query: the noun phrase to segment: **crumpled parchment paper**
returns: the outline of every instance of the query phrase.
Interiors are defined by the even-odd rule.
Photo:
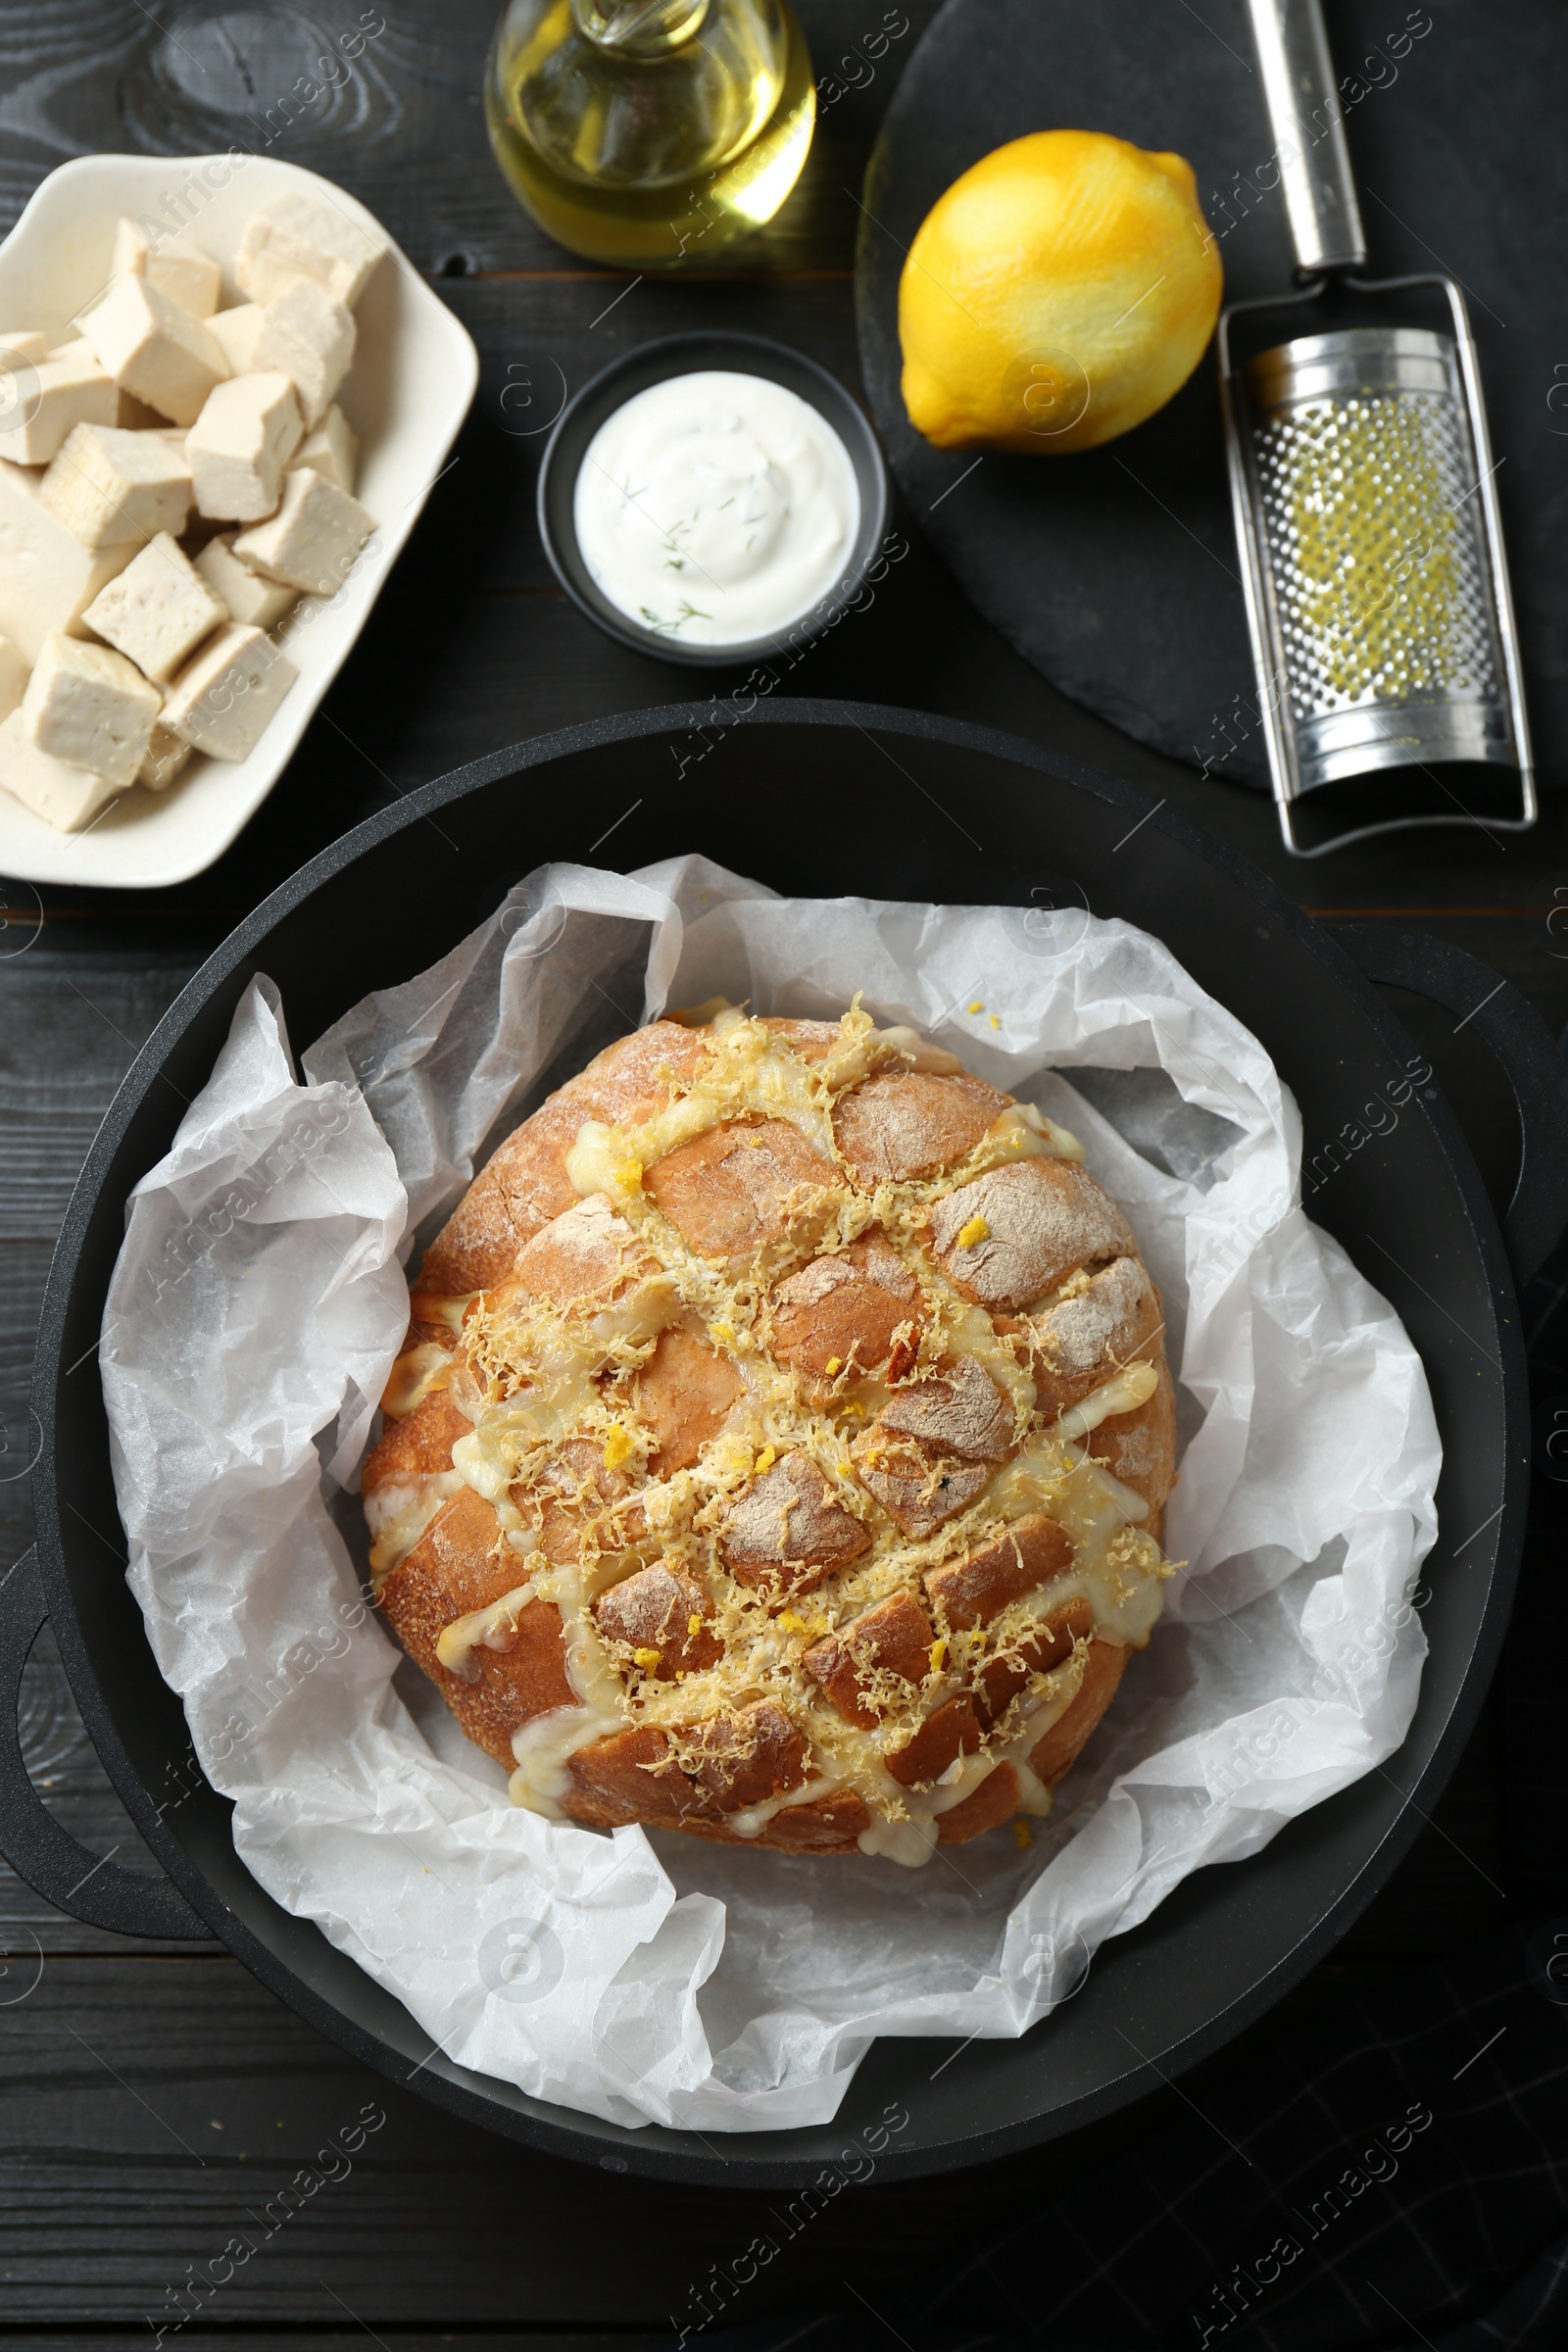
[[[1140,1922],[1192,1870],[1252,1854],[1288,1820],[1368,1771],[1399,1744],[1415,1706],[1424,1642],[1409,1596],[1434,1533],[1440,1446],[1421,1363],[1392,1309],[1298,1207],[1299,1117],[1260,1046],[1151,936],[1087,914],[778,898],[695,857],[623,877],[566,865],[529,875],[493,918],[423,975],[361,1003],[293,1068],[276,990],[257,980],[169,1155],[136,1188],[105,1319],[101,1359],[131,1580],[161,1670],[181,1696],[202,1767],[233,1803],[236,1846],[261,1883],[397,1994],[448,2057],[551,2100],[624,2124],[738,2132],[826,2121],[875,2034],[1016,2035],[1077,1987],[1098,1942]],[[605,1835],[511,1808],[500,1769],[466,1742],[362,1597],[356,1469],[407,1314],[402,1262],[435,1231],[494,1141],[605,1042],[665,1008],[722,995],[766,1010],[835,1017],[858,990],[881,1022],[911,1024],[1070,1127],[1134,1226],[1165,1300],[1185,1446],[1164,1542],[1180,1561],[1163,1621],[1027,1849],[1004,1833],[935,1856],[924,1869],[727,1849],[632,1826]],[[1156,1167],[1086,1097],[1142,1105],[1128,1130],[1167,1137]]]

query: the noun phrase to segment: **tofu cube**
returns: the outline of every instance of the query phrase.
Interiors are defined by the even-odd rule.
[[[304,429],[291,379],[280,371],[262,371],[232,378],[215,388],[184,443],[198,513],[210,519],[257,522],[271,514],[278,506],[284,466],[301,440]]]
[[[329,202],[302,192],[288,192],[270,200],[247,223],[235,269],[242,290],[260,304],[270,304],[289,278],[302,275],[319,282],[344,305],[352,309],[388,247],[386,239]]]
[[[225,607],[234,622],[266,630],[271,628],[295,605],[296,590],[267,579],[238,559],[233,552],[234,534],[223,534],[211,540],[195,559],[195,568]]]
[[[164,789],[182,769],[190,758],[192,746],[173,734],[160,722],[154,726],[148,751],[137,773],[136,782],[156,791]]]
[[[46,334],[36,330],[16,329],[12,330],[0,330],[0,360],[34,368],[48,357],[49,349]]]
[[[345,492],[353,494],[359,444],[340,408],[334,403],[326,412],[319,423],[307,435],[288,463],[290,468],[308,466]]]
[[[127,567],[98,595],[84,614],[86,623],[155,682],[166,683],[213,630],[228,620],[227,608],[169,533],[160,533],[135,556]]]
[[[142,276],[194,317],[204,319],[217,310],[220,294],[220,270],[216,262],[188,239],[164,233],[151,240],[134,220],[123,217],[118,222],[111,264],[111,275],[133,274]]]
[[[356,336],[355,323],[347,308],[314,278],[290,278],[266,307],[264,321],[256,339],[252,365],[259,369],[280,369],[293,379],[307,429],[314,428],[325,414],[353,359]]]
[[[79,424],[115,424],[121,394],[88,344],[79,340],[36,363],[19,360],[0,373],[0,456],[15,465],[44,465],[53,459],[70,432]]]
[[[101,364],[120,386],[173,421],[187,426],[194,423],[212,388],[230,373],[223,352],[205,325],[150,280],[133,274],[117,278],[80,323]]]
[[[4,636],[0,636],[0,718],[8,715],[21,705],[27,681],[29,664],[20,649]]]
[[[310,467],[301,467],[287,474],[281,506],[274,516],[239,534],[234,541],[235,556],[267,576],[310,594],[325,596],[335,593],[375,527],[374,519],[359,502]]]
[[[124,656],[109,648],[58,633],[48,637],[28,683],[19,713],[24,733],[37,749],[75,767],[88,769],[117,788],[130,785],[145,757],[163,697]]]
[[[231,374],[240,375],[254,371],[258,364],[255,358],[255,344],[266,316],[260,304],[246,303],[215,314],[206,321],[210,331],[224,353]]]
[[[127,564],[136,549],[129,541],[95,550],[88,549],[42,504],[40,472],[14,466],[0,466],[0,630],[33,662],[51,631],[74,631],[80,626],[82,614],[104,586]]]
[[[122,429],[162,429],[165,421],[159,413],[117,385],[116,390],[116,414],[111,417],[91,421],[106,421]],[[83,336],[56,347],[50,355],[51,361],[64,362],[74,359],[91,370],[102,373],[91,344]]]
[[[195,748],[222,760],[240,761],[248,755],[298,675],[295,665],[258,628],[235,625],[224,630],[175,678],[164,706],[163,723]]]
[[[143,543],[162,531],[175,536],[183,529],[190,511],[192,488],[190,469],[180,450],[157,431],[141,432],[85,424],[74,428],[45,473],[40,492],[45,507],[86,546],[95,549],[122,542]]]
[[[0,784],[35,814],[60,831],[74,832],[87,828],[110,802],[115,801],[121,788],[92,772],[70,764],[37,748],[24,732],[23,713],[19,708],[0,724]]]

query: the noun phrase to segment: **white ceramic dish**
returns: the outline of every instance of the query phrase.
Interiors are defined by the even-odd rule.
[[[475,391],[478,360],[471,338],[394,245],[357,305],[357,355],[338,398],[362,445],[357,494],[376,518],[378,529],[342,587],[331,599],[305,598],[279,635],[300,675],[251,755],[236,764],[194,755],[180,777],[159,794],[138,786],[120,796],[96,825],[78,835],[57,833],[0,789],[0,873],[33,883],[139,888],[171,886],[205,869],[227,848],[277,780],[357,636],[442,466]],[[223,267],[225,305],[241,298],[231,270],[248,215],[288,186],[308,190],[379,230],[372,215],[335,184],[289,163],[242,153],[193,158],[94,155],[70,161],[43,180],[0,250],[0,323],[45,329],[55,339],[105,282],[116,221],[122,215],[176,226]]]

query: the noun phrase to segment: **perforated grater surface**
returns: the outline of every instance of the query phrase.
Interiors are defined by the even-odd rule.
[[[1475,349],[1461,291],[1437,274],[1370,282],[1346,273],[1365,264],[1365,244],[1318,0],[1249,0],[1298,269],[1310,281],[1298,294],[1227,307],[1219,329],[1220,374],[1236,522],[1274,790],[1287,847],[1313,856],[1367,834],[1416,824],[1474,821],[1441,777],[1432,776],[1434,808],[1358,823],[1307,848],[1295,831],[1295,805],[1306,792],[1364,773],[1459,761],[1504,764],[1520,772],[1521,814],[1493,822],[1511,830],[1535,822],[1536,804],[1518,649]],[[1446,294],[1455,333],[1378,325],[1299,337],[1232,368],[1230,324],[1239,314],[1317,299],[1330,273],[1360,294],[1430,285]]]

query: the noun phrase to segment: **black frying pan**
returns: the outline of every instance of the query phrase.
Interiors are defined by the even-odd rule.
[[[987,2161],[1107,2114],[1220,2045],[1287,1990],[1358,1916],[1410,1843],[1474,1721],[1504,1632],[1524,1524],[1529,1421],[1513,1290],[1543,1259],[1568,1211],[1568,1085],[1549,1039],[1527,1004],[1483,966],[1433,942],[1317,926],[1242,860],[1135,790],[1016,740],[959,722],[864,706],[788,700],[717,722],[712,702],[621,715],[504,751],[410,795],[318,856],[243,923],[190,983],[135,1061],[101,1127],[68,1211],[46,1297],[38,1353],[37,1547],[0,1583],[0,1849],[40,1893],[92,1924],[157,1936],[216,1935],[302,2016],[385,2074],[492,2131],[611,2168],[732,2186],[797,2187],[900,2100],[910,2119],[878,2161],[889,2178]],[[1493,1045],[1515,1086],[1526,1145],[1519,1186],[1500,1234],[1469,1151],[1436,1087],[1422,1090],[1392,1134],[1349,1154],[1313,1208],[1398,1310],[1425,1359],[1445,1447],[1439,1544],[1426,1568],[1428,1658],[1412,1733],[1389,1765],[1292,1824],[1256,1858],[1197,1873],[1142,1928],[1103,1946],[1079,1996],[1018,2041],[975,2041],[935,2073],[932,2045],[889,2038],[872,2049],[832,2126],[709,2140],[657,2127],[631,2132],[551,2106],[448,2063],[391,1995],[257,1886],[232,1849],[228,1806],[202,1782],[172,1810],[167,1793],[190,1747],[179,1702],[160,1678],[108,1534],[119,1531],[95,1350],[129,1188],[168,1148],[186,1101],[205,1083],[247,981],[262,970],[279,983],[293,1038],[311,1040],[360,997],[429,964],[493,908],[519,874],[550,858],[585,860],[610,826],[614,862],[625,869],[689,847],[787,892],[1026,905],[1069,895],[1160,934],[1191,973],[1258,1035],[1298,1096],[1310,1157],[1404,1069],[1413,1050],[1366,976],[1437,997]],[[91,1738],[169,1881],[150,1881],[89,1855],[48,1815],[24,1775],[15,1726],[15,1688],[47,1611]]]

